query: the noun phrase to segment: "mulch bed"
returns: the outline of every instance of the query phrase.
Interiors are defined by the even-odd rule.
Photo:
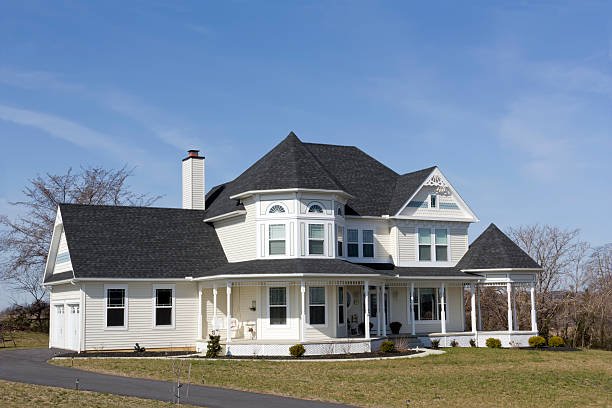
[[[238,360],[316,360],[327,359],[331,360],[344,359],[380,358],[385,357],[406,356],[423,352],[424,351],[407,350],[409,351],[387,353],[379,352],[345,354],[308,355],[299,357],[287,356],[219,356],[213,359]],[[204,356],[194,356],[198,358],[207,358]]]
[[[570,352],[581,351],[583,350],[579,348],[569,347],[543,347],[539,348],[531,347],[521,347],[520,350],[531,350],[540,351],[561,352]]]
[[[179,356],[195,354],[197,353],[193,351],[146,351],[144,352],[93,352],[79,353],[75,352],[59,354],[55,357],[78,357],[82,358],[95,357],[107,357],[111,358],[116,357],[132,357],[136,358],[143,357],[160,357]]]

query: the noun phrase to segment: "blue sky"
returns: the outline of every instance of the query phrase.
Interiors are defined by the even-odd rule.
[[[612,7],[610,2],[508,2],[429,2],[425,5],[406,2],[126,2],[22,2],[2,2],[0,9],[0,213],[17,215],[8,202],[20,199],[23,185],[38,173],[57,172],[82,165],[137,166],[131,185],[137,190],[165,195],[159,206],[180,206],[180,162],[188,148],[200,148],[207,158],[207,188],[238,175],[293,130],[303,141],[356,145],[400,173],[437,164],[482,221],[470,228],[471,241],[492,221],[501,227],[538,222],[583,229],[582,238],[596,245],[611,242],[612,218]]]

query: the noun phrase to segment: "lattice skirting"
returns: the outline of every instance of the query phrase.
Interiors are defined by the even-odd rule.
[[[304,344],[305,350],[305,355],[319,355],[336,354],[363,353],[378,350],[382,340],[372,340],[374,341],[350,342],[316,343],[308,343]],[[229,344],[229,351],[231,355],[240,356],[290,356],[289,348],[296,343],[291,344]],[[199,352],[206,352],[206,342],[197,342],[196,349]],[[226,345],[223,346],[222,355],[227,352]]]
[[[431,346],[431,340],[436,339],[440,341],[440,347],[450,347],[453,340],[457,341],[459,347],[470,347],[470,340],[475,338],[478,347],[486,347],[486,340],[489,338],[495,338],[500,339],[502,343],[502,347],[529,347],[528,339],[538,334],[534,332],[524,333],[490,332],[478,332],[476,336],[474,333],[449,334],[445,336],[433,334],[428,336],[419,336],[418,338],[426,348]]]

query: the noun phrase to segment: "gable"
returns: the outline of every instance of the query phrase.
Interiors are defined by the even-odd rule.
[[[416,191],[404,204],[395,216],[403,217],[433,219],[455,219],[473,222],[478,221],[476,216],[437,167],[436,167],[426,179],[422,183]],[[430,199],[432,195],[436,195],[436,206],[432,207]]]
[[[72,263],[70,258],[70,254],[67,241],[65,232],[62,225],[57,251],[55,258],[54,266],[52,274],[56,274],[64,272],[72,271]]]

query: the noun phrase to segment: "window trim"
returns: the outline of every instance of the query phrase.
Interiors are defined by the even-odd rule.
[[[307,289],[308,298],[307,307],[307,318],[308,326],[314,328],[328,328],[328,293],[327,286],[323,285],[317,285],[315,286],[308,286]],[[325,324],[310,324],[310,306],[311,308],[310,299],[310,289],[313,288],[321,288],[321,286],[324,290],[324,294],[325,300],[324,305],[317,304],[313,306],[318,307],[324,306],[324,318]]]
[[[305,247],[307,256],[326,257],[326,251],[327,247],[326,243],[327,239],[326,240],[327,234],[327,224],[323,222],[311,222],[305,224],[306,234],[306,243],[305,241],[306,249]],[[320,254],[310,254],[310,240],[311,242],[310,233],[310,225],[319,225],[323,226],[323,238],[321,239],[317,238],[312,240],[319,241],[323,241],[323,252]]]
[[[290,293],[289,286],[285,285],[279,284],[280,285],[268,286],[266,291],[267,297],[266,304],[267,302],[267,315],[265,321],[266,327],[271,329],[280,328],[290,328]],[[285,304],[284,306],[286,309],[286,324],[271,324],[270,317],[271,319],[270,308],[273,307],[283,307],[282,305],[270,305],[270,288],[285,288]]]
[[[322,215],[326,215],[326,210],[327,210],[325,206],[319,202],[315,201],[312,201],[307,205],[306,212],[307,215],[315,215],[313,216]],[[320,207],[322,210],[322,212],[321,213],[317,212],[310,212],[311,207],[315,206],[315,205]]]
[[[152,328],[156,330],[171,329],[175,329],[175,325],[176,321],[175,317],[176,315],[176,307],[175,284],[153,284],[152,287]],[[157,325],[156,318],[156,312],[157,308],[156,301],[156,289],[172,289],[172,302],[171,313],[172,325]],[[169,308],[163,306],[161,308]]]
[[[365,259],[373,259],[376,257],[375,250],[375,230],[367,228],[363,228],[365,229],[361,229],[361,257]],[[370,243],[366,243],[364,239],[364,235],[365,231],[371,231],[372,233],[372,242]],[[372,256],[365,256],[365,245],[372,245]]]
[[[125,331],[129,329],[129,325],[128,316],[129,316],[128,309],[129,301],[128,288],[128,284],[104,284],[104,330],[121,331]],[[108,326],[107,314],[108,304],[108,289],[124,289],[124,326]]]
[[[284,222],[271,222],[267,223],[265,228],[266,238],[265,236],[266,244],[265,250],[266,252],[266,256],[271,258],[278,257],[283,257],[287,256],[288,252],[288,240],[288,224]],[[284,225],[284,238],[285,246],[284,244],[285,249],[284,253],[280,254],[270,254],[270,241],[282,241],[280,240],[270,240],[270,225]]]
[[[273,203],[269,204],[266,210],[266,215],[276,215],[281,214],[285,215],[288,214],[288,209],[286,205],[281,202],[271,202]],[[278,213],[272,213],[270,212],[273,207],[277,206],[277,205],[283,208],[283,211]]]
[[[450,227],[438,227],[429,225],[431,226],[420,226],[416,227],[415,235],[416,243],[416,261],[421,264],[431,263],[432,264],[438,264],[451,263],[451,242]],[[421,260],[420,254],[419,229],[430,229],[430,260]],[[435,239],[436,235],[435,230],[445,230],[446,232],[447,243],[446,246],[446,260],[439,260],[437,259]]]

